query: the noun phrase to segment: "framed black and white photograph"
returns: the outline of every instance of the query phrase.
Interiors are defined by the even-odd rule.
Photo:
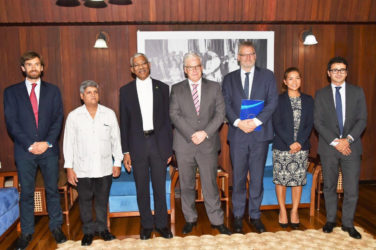
[[[274,71],[274,31],[174,31],[161,31],[163,32],[138,31],[137,35],[138,51],[146,54],[150,61],[151,65],[151,76],[156,79],[160,80],[171,86],[176,83],[185,79],[183,67],[183,57],[186,52],[193,51],[201,55],[203,68],[203,74],[205,78],[222,83],[223,78],[226,74],[239,68],[237,59],[238,45],[239,42],[247,40],[253,42],[257,55],[256,66],[262,67]]]

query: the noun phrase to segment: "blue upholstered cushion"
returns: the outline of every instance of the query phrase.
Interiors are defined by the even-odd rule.
[[[19,196],[18,192],[16,188],[1,188],[0,191],[0,235],[2,235],[19,217]]]
[[[121,174],[119,178],[114,178],[110,191],[109,204],[109,208],[110,212],[123,212],[138,211],[136,192],[136,188],[133,174],[133,170],[129,173],[125,171],[124,166],[122,166]],[[170,208],[171,179],[169,172],[169,168],[166,168],[166,194],[167,206],[169,210]],[[151,204],[151,208],[154,209],[153,190],[152,185],[150,180],[149,185],[151,197],[150,196]]]

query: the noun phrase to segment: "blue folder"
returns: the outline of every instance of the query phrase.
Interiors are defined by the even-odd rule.
[[[243,99],[242,101],[240,113],[240,118],[241,120],[252,119],[254,118],[263,110],[264,106],[264,101],[262,100],[257,100]],[[258,126],[254,131],[260,131],[262,126]]]

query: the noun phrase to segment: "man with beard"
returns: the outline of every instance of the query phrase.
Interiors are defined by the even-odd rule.
[[[8,131],[14,142],[14,155],[19,179],[21,184],[20,207],[21,234],[17,241],[16,249],[25,249],[29,243],[34,232],[34,199],[35,177],[38,166],[40,167],[44,181],[47,199],[48,214],[50,219],[49,224],[50,229],[55,239],[58,244],[65,242],[66,238],[61,229],[61,225],[63,221],[60,203],[60,197],[57,186],[59,175],[58,159],[59,151],[58,137],[60,133],[63,117],[63,109],[61,95],[59,90],[56,86],[41,80],[44,64],[40,55],[35,52],[27,52],[20,58],[21,69],[26,77],[25,81],[13,85],[5,89],[4,94],[4,109],[5,119]]]
[[[166,197],[166,165],[170,162],[172,153],[172,128],[169,116],[169,89],[167,85],[150,77],[150,64],[146,56],[141,53],[136,53],[130,58],[131,72],[136,75],[136,79],[120,88],[120,124],[122,148],[124,155],[124,163],[125,167],[129,172],[132,167],[136,185],[137,203],[139,208],[141,220],[141,225],[140,238],[143,240],[149,239],[153,230],[154,225],[157,232],[164,238],[172,238],[173,236],[167,224],[168,223]],[[149,186],[150,178],[152,183],[154,200],[154,219],[151,211]]]

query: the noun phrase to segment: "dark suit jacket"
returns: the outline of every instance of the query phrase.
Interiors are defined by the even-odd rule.
[[[321,89],[316,92],[314,108],[314,124],[315,128],[319,134],[319,138],[318,153],[322,155],[334,154],[337,150],[329,144],[336,138],[340,138],[340,134],[331,85],[329,85]],[[350,134],[354,138],[354,142],[350,145],[352,154],[359,155],[362,153],[362,146],[360,137],[366,126],[367,120],[367,113],[365,96],[362,88],[348,83],[346,83],[346,101],[345,120],[342,137],[345,138]]]
[[[58,87],[49,83],[42,81],[40,88],[40,93],[38,113],[38,127],[37,129],[34,115],[25,82],[21,82],[5,89],[4,94],[4,113],[8,131],[14,142],[14,151],[15,159],[33,159],[37,157],[43,157],[59,154],[59,148],[58,139],[61,129],[63,118],[63,108],[61,96]],[[29,152],[28,149],[33,143],[40,141],[47,141],[53,145],[53,147],[46,150],[46,152],[39,156],[37,156]]]
[[[273,141],[273,149],[277,149],[283,151],[290,151],[290,145],[295,142],[294,139],[294,127],[293,112],[290,100],[287,91],[279,95],[278,101],[278,105],[273,115],[273,126],[275,134]],[[309,141],[310,134],[313,126],[313,112],[314,102],[312,96],[301,93],[301,114],[300,123],[297,136],[297,142],[302,146],[302,150],[309,150],[310,146]]]
[[[261,68],[255,67],[254,75],[251,92],[250,99],[264,100],[264,108],[257,117],[262,122],[263,122],[261,131],[255,131],[249,134],[253,136],[258,142],[271,141],[273,138],[273,131],[271,118],[277,104],[278,98],[278,94],[274,75],[270,70]],[[235,141],[242,142],[247,140],[247,134],[233,126],[234,121],[240,117],[241,99],[246,99],[241,82],[240,69],[227,74],[224,78],[222,89],[226,107],[226,115],[229,121],[229,127],[228,138],[229,142]]]
[[[123,153],[128,152],[130,153],[131,158],[135,159],[140,157],[144,157],[144,152],[146,145],[146,139],[143,133],[142,117],[137,92],[136,79],[120,88],[120,124],[122,147]],[[169,87],[165,84],[152,78],[153,92],[153,113],[154,131],[157,141],[159,153],[163,160],[167,160],[172,154],[172,127],[169,116]]]
[[[170,114],[171,120],[175,128],[174,132],[173,147],[174,151],[187,152],[191,152],[196,150],[200,150],[200,152],[207,153],[220,150],[220,143],[218,131],[219,128],[224,121],[225,115],[225,106],[220,86],[217,82],[210,81],[203,78],[201,88],[201,95],[199,116],[197,116],[188,79],[174,85],[173,84],[170,100]],[[203,129],[208,134],[208,138],[198,145],[194,144],[191,139],[192,134]]]

